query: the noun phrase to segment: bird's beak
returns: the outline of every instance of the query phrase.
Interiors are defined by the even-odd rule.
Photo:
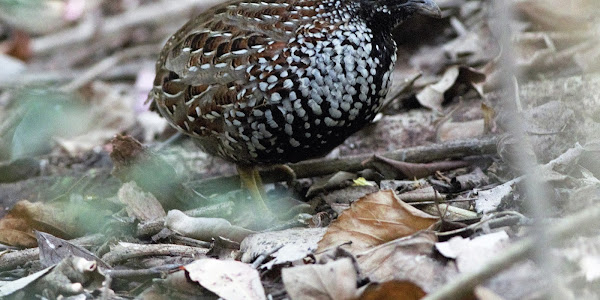
[[[417,13],[425,16],[437,18],[441,18],[441,11],[437,4],[432,0],[408,0],[415,9],[415,13]]]

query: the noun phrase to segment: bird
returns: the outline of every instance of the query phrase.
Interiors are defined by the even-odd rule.
[[[217,5],[193,18],[168,39],[156,62],[156,76],[149,97],[152,109],[158,112],[177,130],[193,138],[205,152],[236,164],[242,182],[258,206],[267,211],[264,191],[257,168],[296,162],[325,155],[351,135],[372,121],[378,112],[388,91],[395,62],[397,47],[391,32],[412,15],[417,14],[440,18],[441,12],[434,0],[235,0]]]

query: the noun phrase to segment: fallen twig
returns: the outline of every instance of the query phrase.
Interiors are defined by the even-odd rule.
[[[115,246],[111,247],[111,251],[106,254],[101,258],[110,265],[115,265],[119,262],[134,258],[150,256],[170,256],[193,257],[205,256],[209,249],[171,244],[163,244],[147,245],[127,243],[120,243]]]
[[[134,270],[107,270],[103,271],[109,276],[113,278],[126,279],[132,279],[140,278],[144,279],[150,277],[160,277],[164,274],[170,273],[178,270],[183,265],[174,264],[170,264],[146,269]]]
[[[486,137],[466,139],[396,150],[382,154],[380,155],[387,158],[406,162],[421,163],[434,161],[472,156],[496,154],[496,144],[498,140],[498,136],[490,136]],[[333,159],[324,158],[305,161],[289,165],[298,178],[304,178],[320,176],[335,173],[339,171],[355,172],[363,169],[361,162],[373,156],[371,152],[368,154],[342,157]],[[239,178],[236,174],[235,176],[209,178],[191,183],[190,187],[197,187],[202,191],[207,190],[222,191],[228,188],[232,189],[239,188],[240,184]],[[286,177],[277,169],[265,170],[261,172],[262,180],[268,183],[277,182]]]

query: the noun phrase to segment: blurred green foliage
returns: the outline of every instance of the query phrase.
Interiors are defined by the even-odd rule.
[[[22,116],[14,126],[12,134],[8,134],[10,138],[10,159],[14,159],[39,155],[47,153],[52,149],[54,137],[69,138],[82,133],[91,125],[89,119],[89,112],[81,100],[72,95],[68,95],[57,91],[38,89],[29,89],[21,91],[14,95],[13,101],[16,105],[11,109],[11,113],[16,113]]]

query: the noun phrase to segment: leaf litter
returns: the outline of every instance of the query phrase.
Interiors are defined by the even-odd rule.
[[[416,299],[450,299],[436,294],[468,275],[487,271],[488,263],[527,239],[582,211],[592,211],[599,205],[598,188],[600,169],[598,150],[600,77],[592,72],[599,71],[598,2],[591,0],[562,1],[514,0],[515,13],[505,20],[499,17],[496,4],[483,1],[436,1],[443,10],[443,20],[416,19],[406,22],[395,36],[400,42],[392,89],[376,122],[348,139],[325,158],[303,170],[303,163],[291,165],[298,178],[267,169],[269,205],[285,217],[265,227],[259,212],[246,205],[230,165],[201,153],[189,139],[173,136],[174,132],[143,104],[152,85],[154,57],[142,45],[159,45],[195,12],[211,6],[207,1],[186,1],[169,5],[153,0],[110,0],[89,2],[70,1],[47,12],[43,29],[35,21],[0,16],[0,171],[0,199],[4,209],[0,211],[1,273],[10,283],[0,283],[1,296],[58,298],[73,295],[91,299],[220,297],[226,299]],[[540,244],[537,254],[503,267],[495,276],[462,291],[484,299],[511,299],[559,297],[598,298],[598,258],[596,228],[581,227],[563,239],[562,244]],[[80,30],[91,23],[124,24],[137,15],[136,25],[116,26],[118,34]],[[530,179],[544,183],[546,209],[539,208]],[[96,66],[116,57],[125,58],[111,68],[98,73]],[[518,76],[506,78],[506,55],[511,56]],[[486,134],[496,135],[492,151],[480,151]],[[499,38],[508,26],[512,31],[510,48]],[[435,156],[396,155],[406,149]],[[319,168],[336,165],[327,177]],[[520,135],[512,131],[516,122],[523,128]],[[467,146],[450,151],[446,147],[462,144]]]

